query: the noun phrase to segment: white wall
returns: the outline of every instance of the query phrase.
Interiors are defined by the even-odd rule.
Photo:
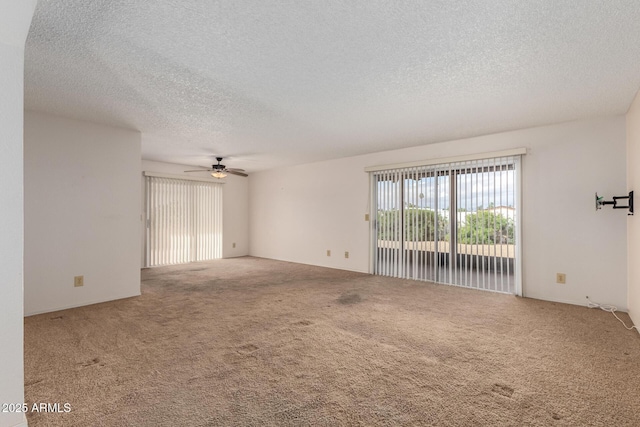
[[[0,157],[1,161],[0,174],[0,352],[0,403],[24,402],[23,333],[23,250],[24,244],[23,231],[24,227],[23,212],[23,103],[24,45],[36,2],[20,0],[0,0]],[[26,425],[26,417],[21,413],[0,411],[0,426],[11,426]]]
[[[228,175],[224,180],[223,189],[223,258],[228,258],[249,255],[249,215],[248,182],[247,178],[232,175]],[[184,174],[185,170],[197,169],[197,167],[184,165],[142,160],[142,171],[164,173],[176,175],[193,176],[193,174]],[[144,245],[142,246],[141,256],[144,264]],[[144,178],[142,178],[142,193],[144,198]],[[144,199],[142,199],[141,210],[144,214]],[[144,229],[141,238],[144,243]],[[206,178],[206,174],[200,176]]]
[[[256,173],[250,177],[250,203],[251,255],[262,257],[365,272],[369,269],[369,224],[363,220],[368,210],[369,181],[363,167],[525,147],[531,151],[523,159],[523,280],[524,294],[529,297],[576,304],[586,304],[585,295],[598,302],[613,304],[624,310],[627,306],[626,283],[626,213],[608,208],[595,212],[594,192],[609,198],[615,195],[624,195],[626,188],[625,153],[625,117],[613,117],[529,129],[310,164]],[[556,272],[567,273],[567,284],[555,284]],[[350,251],[350,259],[344,259],[344,251]],[[326,257],[326,249],[332,250],[332,257]]]
[[[25,313],[33,314],[139,295],[140,291],[139,235],[141,224],[139,208],[140,192],[140,132],[133,131],[26,111],[25,119]],[[74,276],[84,276],[84,287],[74,287]]]
[[[636,212],[634,216],[629,216],[627,224],[627,234],[628,298],[628,305],[629,313],[635,325],[640,325],[640,263],[637,262],[640,258],[640,197],[640,92],[633,102],[626,116],[627,144],[627,186],[629,191],[634,190],[635,210]]]

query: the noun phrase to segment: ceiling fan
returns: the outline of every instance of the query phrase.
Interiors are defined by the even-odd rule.
[[[213,165],[208,169],[201,169],[184,171],[185,173],[194,172],[201,172],[205,171],[210,172],[212,177],[220,179],[225,178],[229,174],[237,175],[239,176],[246,177],[248,176],[243,169],[232,168],[228,168],[220,162],[224,159],[221,157],[215,157],[218,163]]]

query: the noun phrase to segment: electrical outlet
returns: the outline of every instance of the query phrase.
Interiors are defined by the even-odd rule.
[[[556,282],[559,284],[566,284],[566,274],[562,273],[557,273],[556,278]]]
[[[232,245],[233,248],[236,248],[236,244],[235,241]]]
[[[369,214],[365,214],[365,221],[369,221]]]
[[[80,287],[84,285],[84,276],[75,276],[74,279],[74,287]]]
[[[327,250],[326,253],[329,258],[331,255],[331,251],[329,250]]]
[[[346,259],[347,258],[348,260],[349,256],[349,252],[347,251],[346,250],[344,255]]]

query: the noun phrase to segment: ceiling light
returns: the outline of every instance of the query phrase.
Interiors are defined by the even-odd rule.
[[[214,171],[211,175],[212,177],[220,179],[224,178],[228,175],[227,174],[221,171]]]

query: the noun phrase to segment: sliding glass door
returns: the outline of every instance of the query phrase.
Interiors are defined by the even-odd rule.
[[[146,255],[145,263],[147,267],[162,265],[177,264],[222,258],[222,191],[221,184],[209,182],[185,180],[152,176],[146,176],[146,204],[147,220],[145,249]]]
[[[520,160],[519,156],[497,158],[372,172],[372,193],[375,200],[373,232],[373,273],[382,275],[431,281],[508,293],[520,293],[517,262],[519,185],[518,172]]]

